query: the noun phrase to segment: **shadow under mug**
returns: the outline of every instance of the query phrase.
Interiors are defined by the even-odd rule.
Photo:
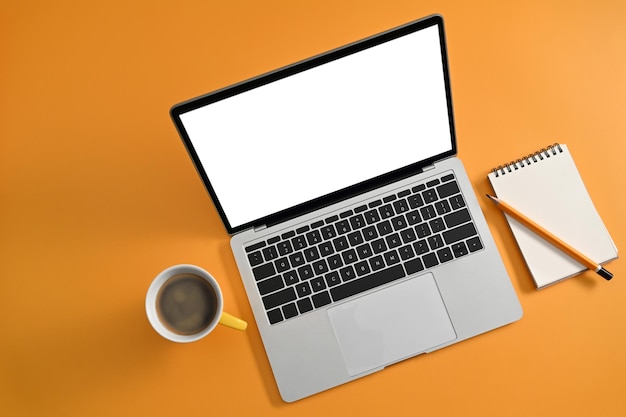
[[[160,335],[169,340],[175,342],[184,343],[196,341],[206,336],[219,324],[225,325],[238,330],[245,330],[247,326],[246,322],[223,311],[223,298],[220,287],[214,277],[203,269],[194,265],[186,264],[181,264],[172,266],[162,271],[152,282],[148,290],[146,297],[146,313],[149,321],[152,326]],[[191,334],[183,334],[183,332],[176,332],[172,327],[165,324],[161,314],[159,314],[159,305],[162,292],[172,280],[181,276],[190,276],[196,279],[203,279],[209,287],[214,297],[212,297],[215,304],[212,309],[213,313],[208,319],[207,323],[198,331]]]

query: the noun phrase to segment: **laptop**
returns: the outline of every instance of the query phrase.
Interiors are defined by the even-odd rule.
[[[443,20],[440,15],[433,15],[174,106],[170,114],[195,166],[231,238],[231,248],[282,399],[289,403],[371,374],[400,361],[431,352],[520,319],[522,310],[457,152]]]

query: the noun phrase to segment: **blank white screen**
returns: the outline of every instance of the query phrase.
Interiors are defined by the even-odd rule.
[[[428,28],[243,93],[182,114],[181,120],[232,228],[241,225],[452,149],[438,27],[433,26]]]

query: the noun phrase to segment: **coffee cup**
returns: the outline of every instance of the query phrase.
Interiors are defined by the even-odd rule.
[[[184,343],[196,341],[208,335],[219,323],[238,330],[245,330],[247,326],[246,322],[227,313],[223,312],[223,298],[220,287],[212,275],[198,266],[186,264],[181,264],[167,268],[155,277],[148,290],[146,298],[146,311],[148,319],[153,328],[163,337],[174,342]]]

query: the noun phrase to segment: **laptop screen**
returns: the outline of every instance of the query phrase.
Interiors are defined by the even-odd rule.
[[[312,202],[329,201],[359,187],[407,170],[416,170],[420,163],[455,152],[454,136],[443,41],[439,25],[429,27],[386,33],[197,99],[172,110],[173,117],[229,231],[237,231]]]

